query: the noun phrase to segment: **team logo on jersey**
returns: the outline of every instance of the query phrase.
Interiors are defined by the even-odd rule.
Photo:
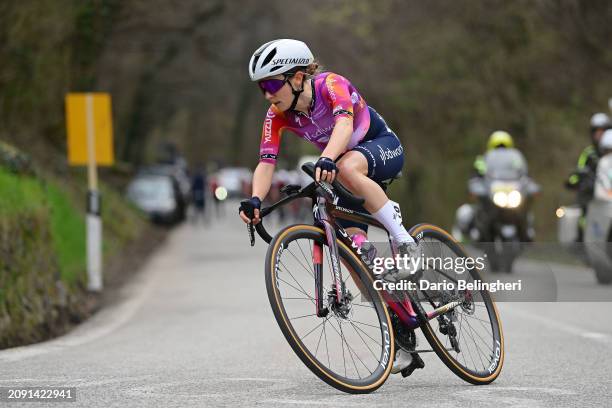
[[[269,117],[267,117],[264,122],[264,141],[265,143],[269,143],[271,142],[272,134],[272,119]]]
[[[401,145],[394,149],[392,150],[388,148],[384,149],[380,146],[378,146],[380,154],[381,160],[383,161],[383,165],[385,165],[387,160],[389,160],[399,156],[403,153],[403,149]]]

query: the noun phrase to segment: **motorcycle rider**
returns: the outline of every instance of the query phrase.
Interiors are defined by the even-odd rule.
[[[497,130],[492,133],[489,137],[487,144],[487,152],[497,148],[514,148],[514,141],[512,137],[508,132],[501,130]],[[473,176],[478,177],[483,177],[486,173],[486,165],[484,155],[478,155],[475,160],[473,165],[474,169],[474,173]]]
[[[603,134],[606,130],[612,128],[612,121],[608,115],[604,113],[595,113],[590,120],[590,134],[591,144],[586,147],[580,155],[575,169],[565,183],[566,188],[576,191],[577,197],[577,203],[582,209],[583,214],[580,221],[579,236],[579,242],[582,238],[583,226],[586,215],[588,203],[592,200],[594,192],[594,188],[597,165],[602,155],[599,144]]]
[[[457,209],[456,216],[457,225],[462,236],[470,236],[470,232],[475,225],[476,209],[476,205],[474,204],[465,203]],[[499,148],[514,148],[514,142],[512,137],[508,132],[501,130],[497,130],[490,134],[487,143],[487,152]],[[486,164],[484,154],[481,154],[476,157],[473,164],[473,170],[470,179],[478,180],[486,175]]]
[[[603,157],[612,153],[612,129],[607,129],[602,135],[601,139],[599,143],[599,150],[602,158]]]

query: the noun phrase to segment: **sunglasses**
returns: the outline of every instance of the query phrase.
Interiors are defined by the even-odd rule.
[[[267,92],[271,94],[276,94],[285,84],[289,80],[289,76],[285,76],[284,79],[272,79],[262,80],[257,83],[260,89],[264,94]]]

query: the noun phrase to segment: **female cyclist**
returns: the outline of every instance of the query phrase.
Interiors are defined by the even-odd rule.
[[[416,248],[415,242],[402,225],[399,205],[389,200],[379,183],[392,178],[401,171],[404,161],[402,143],[377,112],[367,105],[361,94],[346,78],[331,72],[317,73],[318,66],[314,61],[313,55],[305,43],[290,39],[280,39],[266,43],[257,49],[250,59],[248,70],[252,81],[256,81],[265,98],[271,103],[264,121],[260,147],[260,161],[254,172],[252,198],[238,210],[244,223],[258,223],[261,203],[270,190],[282,131],[288,130],[312,143],[322,151],[315,167],[316,180],[332,182],[336,177],[356,195],[365,198],[364,208],[389,231],[400,254],[414,255]],[[367,225],[341,220],[341,224],[359,245],[366,239]],[[397,356],[393,372],[398,372],[410,365],[411,355]],[[338,205],[357,210],[344,202],[340,199]],[[255,217],[251,220],[245,214],[252,209]]]

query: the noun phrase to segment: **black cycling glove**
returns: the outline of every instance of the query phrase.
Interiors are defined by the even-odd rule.
[[[239,213],[244,212],[247,217],[252,220],[255,218],[254,211],[256,209],[260,210],[261,206],[261,200],[256,196],[249,199],[241,201],[239,209]]]
[[[315,165],[315,171],[317,167],[321,169],[321,171],[325,170],[329,172],[336,171],[336,173],[338,173],[338,169],[335,162],[331,158],[325,157],[320,157]]]

